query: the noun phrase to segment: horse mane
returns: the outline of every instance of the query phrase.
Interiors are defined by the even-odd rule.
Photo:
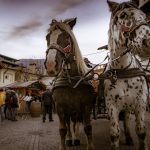
[[[108,37],[108,49],[111,50],[116,50],[118,46],[118,42],[120,41],[120,37],[122,40],[121,36],[123,36],[120,31],[117,27],[117,25],[112,22],[114,21],[112,17],[111,16],[110,25],[109,23]]]
[[[50,29],[49,28],[48,32],[51,32],[57,27],[65,31],[71,36],[73,43],[73,47],[75,51],[75,57],[77,65],[77,66],[79,73],[83,74],[82,75],[86,73],[87,73],[87,72],[89,69],[86,65],[84,61],[79,47],[76,39],[73,32],[72,31],[69,25],[68,25],[61,21],[59,22],[58,23],[55,19],[55,22],[52,22]]]

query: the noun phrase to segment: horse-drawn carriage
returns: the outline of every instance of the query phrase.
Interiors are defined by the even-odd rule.
[[[104,89],[100,97],[105,97],[105,101],[103,101],[103,107],[99,109],[105,108],[105,102],[110,121],[110,128],[111,150],[119,150],[120,129],[118,116],[121,111],[125,111],[124,125],[125,129],[126,142],[129,146],[133,144],[129,129],[129,117],[131,112],[134,112],[136,117],[136,132],[139,139],[139,150],[147,150],[145,139],[146,135],[144,119],[144,114],[146,110],[146,105],[148,93],[146,80],[145,79],[145,73],[140,68],[139,63],[134,55],[138,55],[141,57],[147,57],[150,53],[149,48],[150,46],[149,39],[150,28],[146,20],[146,16],[133,1],[120,3],[107,1],[110,9],[111,15],[109,30],[108,48],[110,51],[110,57],[104,73],[99,78],[104,80],[99,82],[101,82],[99,87]],[[59,150],[66,150],[65,139],[72,140],[70,129],[70,123],[71,119],[75,123],[80,121],[84,123],[84,128],[87,138],[87,150],[93,150],[94,148],[92,140],[92,128],[90,118],[92,108],[93,92],[90,86],[85,84],[89,72],[86,67],[79,50],[79,48],[73,33],[72,29],[76,22],[76,18],[63,21],[52,20],[48,33],[46,37],[47,43],[46,61],[45,64],[47,71],[50,76],[57,76],[56,84],[54,88],[53,95],[56,105],[57,112],[60,122],[60,132],[61,142]]]
[[[144,11],[149,17],[150,15],[150,8],[149,10],[150,6],[150,0],[139,0],[139,8],[143,10],[141,11]]]

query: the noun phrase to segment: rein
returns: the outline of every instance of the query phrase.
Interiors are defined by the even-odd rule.
[[[72,87],[75,88],[80,84],[81,80],[82,81],[86,78],[88,74],[94,70],[97,66],[102,65],[103,62],[109,57],[107,55],[105,58],[101,63],[97,64],[92,68],[85,74],[82,76],[81,77],[79,81]],[[104,64],[103,65],[106,65],[117,60],[123,56],[127,53],[131,51],[128,49],[125,50],[125,51],[121,53],[118,57],[112,60],[111,61]]]

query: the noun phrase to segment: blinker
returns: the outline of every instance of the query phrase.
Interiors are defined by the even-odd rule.
[[[63,49],[64,53],[70,53],[71,51],[71,45],[70,44],[68,45],[64,48]]]

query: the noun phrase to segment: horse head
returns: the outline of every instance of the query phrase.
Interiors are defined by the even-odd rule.
[[[57,76],[62,70],[69,69],[71,70],[73,65],[77,67],[76,68],[82,72],[83,68],[82,70],[81,64],[83,64],[83,60],[80,53],[79,48],[74,35],[72,31],[73,28],[76,23],[76,18],[70,18],[72,19],[67,19],[63,21],[58,21],[53,19],[48,30],[48,33],[46,37],[47,42],[47,46],[46,57],[45,66],[50,77],[51,76]],[[75,64],[76,61],[76,66]]]
[[[107,1],[111,14],[110,26],[109,35],[109,46],[114,49],[117,49],[121,47],[128,47],[134,54],[138,54],[141,57],[150,57],[150,27],[147,20],[146,15],[146,14],[139,9],[136,0],[131,0],[133,1],[120,3],[109,1]]]

